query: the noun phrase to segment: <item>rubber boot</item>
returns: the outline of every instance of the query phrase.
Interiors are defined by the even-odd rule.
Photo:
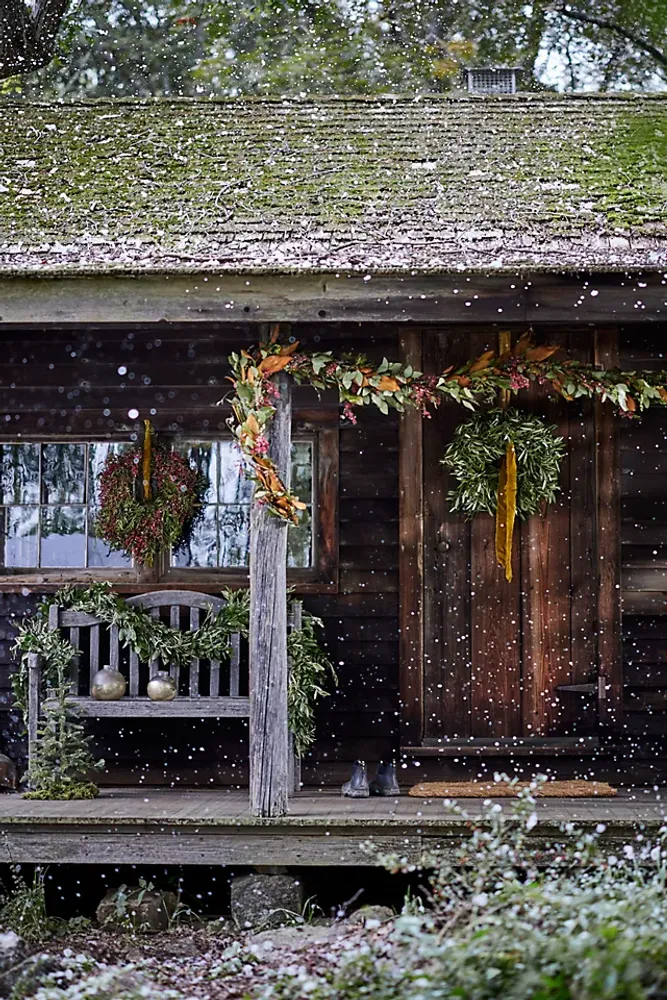
[[[391,797],[395,797],[400,795],[400,791],[396,775],[395,765],[391,762],[387,763],[380,761],[376,773],[369,786],[370,795],[375,795]]]
[[[355,761],[350,780],[343,785],[341,791],[343,796],[358,798],[365,798],[369,796],[369,787],[365,762],[361,761]]]

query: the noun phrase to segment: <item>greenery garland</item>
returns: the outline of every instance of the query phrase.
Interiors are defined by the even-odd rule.
[[[154,448],[150,458],[150,490],[146,490],[144,476],[144,456],[141,450],[119,455],[110,454],[100,475],[100,509],[96,523],[96,532],[112,549],[125,551],[139,563],[151,567],[162,551],[181,542],[187,525],[193,521],[201,505],[201,497],[204,485],[202,478],[181,454],[161,448]]]
[[[563,438],[555,434],[556,428],[545,424],[540,417],[513,408],[492,410],[476,414],[472,418],[458,426],[442,460],[459,482],[448,495],[452,511],[459,511],[471,517],[480,513],[496,514],[498,501],[500,465],[506,453],[507,443],[513,443],[516,454],[517,474],[516,513],[523,519],[540,511],[544,503],[554,503],[559,488],[560,465],[565,453],[565,443]]]
[[[198,630],[182,632],[130,605],[112,590],[110,583],[104,582],[85,588],[65,587],[40,606],[36,614],[25,619],[19,627],[13,650],[19,658],[18,670],[11,676],[15,703],[25,714],[28,694],[28,653],[38,653],[43,659],[42,683],[55,694],[54,710],[58,713],[56,727],[52,718],[43,724],[30,767],[31,795],[36,798],[91,797],[89,782],[87,795],[55,794],[81,784],[80,776],[100,766],[87,752],[88,739],[68,699],[70,682],[69,665],[79,651],[57,631],[48,627],[48,610],[51,604],[93,615],[109,626],[117,626],[120,643],[135,651],[142,661],[158,659],[166,666],[173,664],[185,667],[193,658],[220,659],[230,654],[233,633],[249,636],[249,590],[224,590],[225,606],[217,613],[209,612]],[[301,628],[288,632],[287,643],[291,665],[288,692],[289,719],[297,753],[302,756],[315,739],[315,704],[328,694],[324,685],[328,679],[337,680],[332,664],[317,640],[316,631],[322,627],[322,620],[303,610]]]
[[[632,417],[652,404],[667,404],[667,371],[637,372],[616,369],[604,370],[577,361],[553,359],[559,348],[553,345],[534,346],[529,334],[522,335],[513,350],[500,353],[491,350],[457,368],[451,367],[436,375],[426,375],[410,366],[385,360],[376,367],[362,355],[346,355],[337,360],[330,352],[300,352],[298,340],[281,345],[279,328],[275,326],[269,342],[253,350],[230,355],[234,393],[231,403],[233,414],[229,422],[245,460],[249,478],[255,483],[255,499],[278,517],[296,523],[305,505],[284,485],[270,456],[267,433],[274,415],[278,390],[271,378],[283,370],[299,383],[310,383],[316,390],[337,389],[345,417],[355,423],[355,407],[373,404],[385,415],[392,408],[402,413],[408,407],[417,407],[425,414],[447,397],[473,411],[479,403],[492,403],[500,389],[515,394],[537,383],[565,399],[592,398],[613,404],[621,415]]]

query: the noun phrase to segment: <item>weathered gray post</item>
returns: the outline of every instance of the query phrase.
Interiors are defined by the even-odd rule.
[[[255,816],[283,816],[287,811],[290,781],[287,697],[288,673],[287,644],[287,524],[256,503],[252,505],[250,557],[250,779],[250,811]],[[279,374],[274,381],[281,396],[275,401],[276,413],[269,432],[270,454],[285,485],[290,486],[291,428],[291,381],[285,374]]]

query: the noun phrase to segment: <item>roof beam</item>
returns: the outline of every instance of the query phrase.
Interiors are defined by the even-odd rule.
[[[335,274],[153,274],[81,276],[22,276],[0,277],[0,324],[35,326],[87,323],[238,322],[456,322],[520,323],[571,322],[575,324],[667,320],[667,278],[660,273],[552,274],[401,274],[393,275]]]

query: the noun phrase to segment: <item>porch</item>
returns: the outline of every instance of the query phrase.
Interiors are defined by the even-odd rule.
[[[350,801],[328,791],[307,790],[292,798],[289,815],[277,819],[252,817],[246,790],[180,790],[124,787],[104,789],[97,800],[67,802],[29,801],[14,793],[0,797],[0,863],[81,864],[137,864],[249,866],[365,866],[375,863],[372,848],[416,861],[424,851],[457,845],[468,827],[465,819],[449,814],[440,799],[384,798]],[[560,824],[568,820],[589,831],[604,823],[606,840],[623,844],[640,832],[653,836],[665,821],[664,794],[652,788],[632,787],[620,790],[613,799],[537,799],[538,823],[530,835],[538,839],[556,835]],[[480,815],[482,799],[469,799],[460,802],[470,817]]]

